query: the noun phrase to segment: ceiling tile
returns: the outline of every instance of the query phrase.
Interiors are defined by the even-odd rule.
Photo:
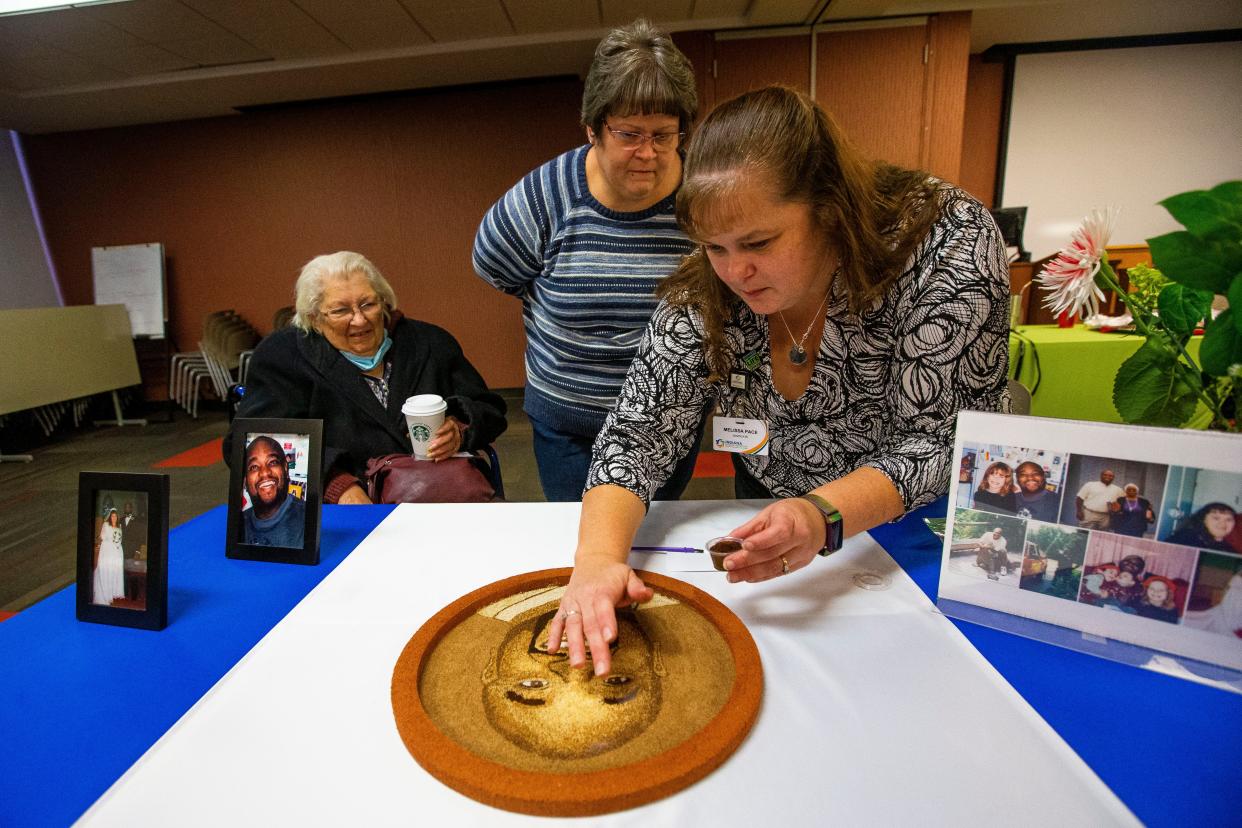
[[[326,24],[334,36],[344,42],[353,51],[362,52],[386,49],[404,48],[428,43],[429,39],[423,29],[407,16],[399,20],[357,19]]]
[[[0,51],[1,59],[11,63],[37,59],[45,57],[52,58],[63,55],[62,51],[46,43],[34,40],[24,39],[0,29]]]
[[[755,0],[748,13],[749,22],[754,26],[769,25],[801,25],[810,23],[824,0]]]
[[[565,2],[565,0],[505,0],[504,4],[508,11],[518,34],[524,34],[599,28],[601,24],[597,2]]]
[[[70,9],[61,11],[11,16],[0,18],[0,31],[23,41],[40,43],[77,54],[97,53],[142,43],[140,39],[83,13],[84,9]]]
[[[71,54],[66,53],[54,59],[41,59],[26,61],[25,65],[28,71],[49,81],[49,85],[58,86],[111,81],[122,79],[124,74],[94,62]]]
[[[49,85],[47,80],[33,73],[23,64],[15,62],[0,61],[0,90],[11,92],[17,92],[28,91],[43,88]]]
[[[693,7],[693,18],[697,20],[728,18],[742,18],[751,4],[750,0],[695,0]]]
[[[215,66],[256,61],[270,57],[238,37],[227,35],[222,37],[179,41],[171,41],[161,44],[164,48],[201,66]]]
[[[276,60],[290,60],[317,57],[349,52],[349,47],[319,24],[312,23],[307,25],[284,30],[258,32],[247,37],[250,43]]]
[[[491,8],[501,9],[502,4],[501,0],[460,0],[451,4],[447,4],[441,0],[400,0],[401,4],[415,17],[425,14],[442,14],[448,12],[473,12],[480,9]],[[594,4],[595,0],[561,0],[561,5],[571,5]]]
[[[684,20],[690,17],[694,0],[670,0],[666,3],[655,0],[602,0],[603,24],[610,27],[625,25],[640,17],[644,17],[654,23]]]
[[[195,67],[195,62],[167,51],[161,47],[150,44],[145,44],[138,46],[115,50],[108,54],[95,57],[96,62],[129,76],[142,76]]]
[[[134,35],[150,43],[157,43],[161,41],[206,38],[223,34],[221,27],[198,12],[175,0],[131,0],[123,3],[110,3],[81,9],[82,14]]]
[[[417,16],[418,21],[436,42],[447,42],[499,37],[508,37],[514,35],[514,29],[503,9],[496,5],[487,5],[466,10],[455,8],[451,11],[421,14]]]
[[[311,24],[315,22],[290,0],[180,0],[185,4],[246,40],[258,33],[288,30]]]
[[[410,19],[410,15],[397,0],[352,0],[345,2],[338,0],[294,0],[307,14],[319,22],[331,28],[341,22],[360,19],[384,21],[396,24]]]

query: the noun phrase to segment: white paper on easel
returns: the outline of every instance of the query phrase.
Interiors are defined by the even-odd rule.
[[[91,255],[95,305],[124,304],[127,308],[134,337],[164,337],[167,312],[164,246],[159,243],[142,244],[120,245],[91,248]]]

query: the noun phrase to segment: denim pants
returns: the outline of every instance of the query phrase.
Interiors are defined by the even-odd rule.
[[[531,417],[534,451],[545,500],[552,502],[567,502],[580,501],[588,474],[594,437],[569,434],[555,430]],[[654,493],[653,500],[679,500],[693,475],[704,425],[707,419],[706,415],[701,422],[691,451],[680,460],[669,479]]]

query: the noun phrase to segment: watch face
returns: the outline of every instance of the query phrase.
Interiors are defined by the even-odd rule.
[[[838,511],[835,516],[835,520],[829,520],[828,525],[826,543],[828,551],[833,552],[839,550],[843,544],[843,521]]]
[[[825,545],[819,554],[826,555],[840,549],[843,543],[844,534],[842,517],[839,511],[826,500],[818,495],[806,494],[801,497],[811,503],[819,510],[825,521],[826,528]]]

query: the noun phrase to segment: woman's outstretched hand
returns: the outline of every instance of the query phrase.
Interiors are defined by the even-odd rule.
[[[558,611],[549,626],[548,652],[555,653],[563,646],[567,648],[571,667],[585,667],[589,653],[595,675],[602,676],[610,672],[611,662],[610,644],[617,635],[616,607],[649,601],[654,593],[626,563],[612,560],[592,560],[588,558],[576,564]]]

